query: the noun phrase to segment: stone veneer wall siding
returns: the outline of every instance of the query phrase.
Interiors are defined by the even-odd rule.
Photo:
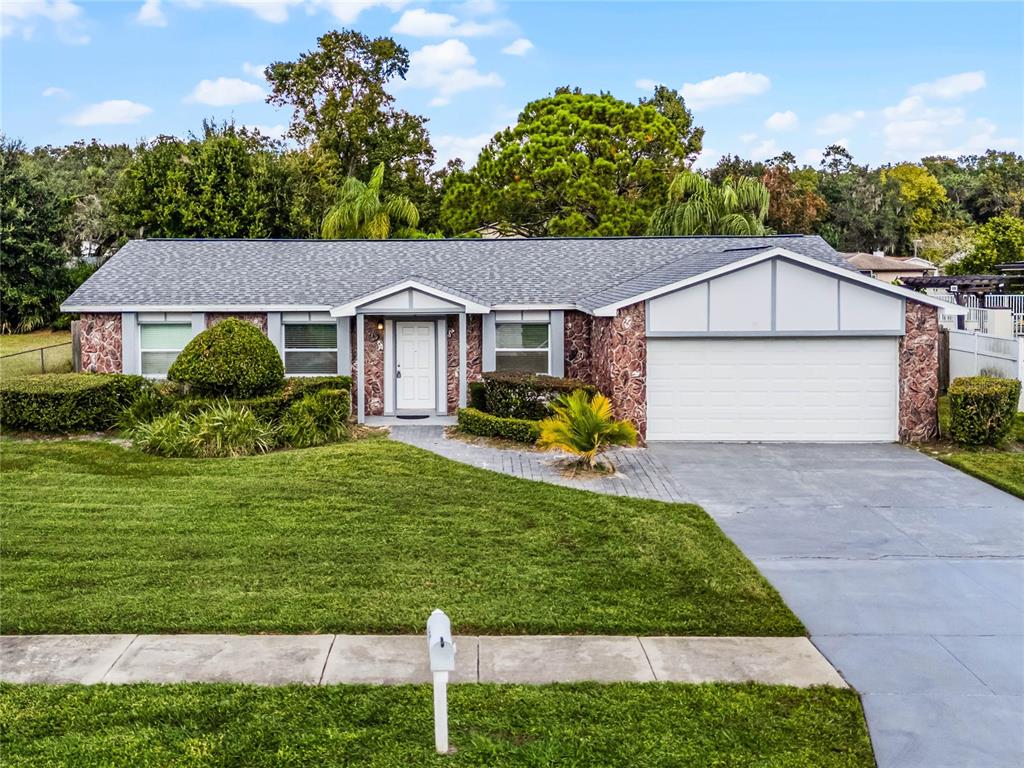
[[[646,349],[645,304],[642,302],[620,309],[615,317],[594,317],[591,337],[591,381],[599,390],[610,398],[617,418],[630,420],[636,426],[642,442],[646,432]]]
[[[252,324],[257,327],[266,335],[268,328],[267,313],[241,313],[219,312],[206,313],[205,320],[205,327],[209,328],[221,321],[230,317],[233,317]]]
[[[565,376],[590,381],[592,372],[591,359],[591,342],[593,323],[593,317],[582,312],[571,310],[564,313],[564,366]]]
[[[899,341],[899,439],[903,442],[920,442],[938,437],[939,353],[939,325],[937,308],[907,300],[905,315],[905,334]]]
[[[378,324],[383,324],[384,318],[380,316],[365,316],[364,321],[364,328],[365,382],[364,386],[365,410],[365,415],[383,415],[385,407],[384,394],[384,330],[378,330]],[[358,352],[353,344],[354,355]]]
[[[459,406],[459,350],[458,346],[459,328],[458,315],[448,315],[446,326],[446,385],[448,414],[455,414]],[[467,319],[467,384],[481,380],[482,376],[482,315],[468,314]]]
[[[82,314],[80,318],[81,370],[85,372],[108,373],[119,373],[123,372],[122,349],[122,316],[118,313]]]

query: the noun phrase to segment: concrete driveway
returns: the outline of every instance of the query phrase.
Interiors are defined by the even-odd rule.
[[[910,449],[895,445],[653,444],[649,450],[670,471],[683,496],[701,504],[762,571],[806,625],[815,644],[861,694],[880,768],[951,767],[999,768],[1024,766],[1024,502]]]

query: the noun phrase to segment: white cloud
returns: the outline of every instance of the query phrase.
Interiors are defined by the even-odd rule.
[[[927,105],[923,97],[919,95],[913,95],[905,98],[895,105],[881,110],[885,121],[883,128],[886,149],[891,153],[901,155],[908,152],[912,154],[929,154],[937,151],[946,142],[947,130],[963,124],[965,120],[964,109],[957,107],[945,107],[937,108]]]
[[[503,54],[518,56],[523,56],[534,48],[534,44],[527,38],[518,38],[508,45],[501,49]]]
[[[90,105],[66,119],[71,125],[82,126],[108,125],[136,123],[153,111],[149,106],[134,101],[117,99],[105,101]]]
[[[254,79],[265,80],[265,72],[267,65],[263,65],[253,64],[249,62],[243,62],[241,69],[245,74]]]
[[[685,83],[680,90],[690,108],[700,110],[734,103],[749,97],[759,95],[770,89],[771,81],[767,76],[758,73],[734,72],[695,83]]]
[[[265,92],[261,86],[238,78],[230,78],[220,77],[215,80],[204,79],[197,84],[190,95],[186,97],[186,101],[214,106],[226,106],[258,101],[264,98]]]
[[[496,0],[468,0],[462,3],[457,7],[459,11],[465,14],[478,16],[483,15],[492,15],[498,11],[498,6]]]
[[[243,127],[251,131],[256,130],[263,136],[274,139],[278,139],[283,138],[287,130],[287,126],[280,124],[271,125],[259,124],[247,124],[241,127]]]
[[[63,88],[55,86],[50,86],[43,90],[41,95],[44,97],[56,97],[65,98],[70,95],[69,91]]]
[[[699,169],[708,169],[713,168],[724,155],[721,151],[709,147],[705,147],[694,162],[693,167]]]
[[[148,26],[164,27],[168,25],[161,6],[161,0],[145,0],[136,17],[136,21],[140,24]]]
[[[376,7],[385,7],[395,12],[406,4],[408,0],[207,0],[241,8],[249,11],[262,20],[271,23],[283,23],[288,20],[291,10],[305,9],[307,13],[312,14],[322,10],[327,12],[339,21],[346,24],[356,21],[363,11]],[[203,0],[186,0],[186,4],[192,7],[199,7],[204,4]]]
[[[484,87],[502,87],[505,83],[496,72],[484,74],[476,70],[476,60],[465,43],[454,38],[436,45],[427,45],[411,54],[409,73],[406,80],[395,83],[396,88],[434,89],[436,94],[430,103],[431,107],[447,105],[455,94]]]
[[[642,78],[635,81],[636,88],[645,91],[653,91],[659,84],[658,82],[652,79]]]
[[[383,7],[395,13],[407,4],[409,0],[307,0],[311,10],[322,8],[326,10],[337,20],[346,24],[355,22],[364,11],[377,7]]]
[[[753,160],[765,160],[777,156],[781,152],[780,148],[775,140],[771,138],[767,138],[751,148],[750,153]]]
[[[507,25],[502,21],[483,23],[472,21],[461,22],[451,14],[431,12],[421,8],[405,11],[391,29],[392,33],[418,37],[469,37],[493,35]]]
[[[828,114],[818,120],[817,125],[816,132],[821,135],[833,134],[849,130],[856,126],[859,122],[865,118],[866,114],[863,110],[858,110],[847,112],[836,112]]]
[[[746,143],[751,143],[757,139],[758,137],[756,133],[744,133],[739,136],[741,142]]]
[[[467,168],[474,164],[480,152],[493,136],[493,132],[467,136],[441,135],[434,138],[436,165],[440,167],[455,158],[462,158]]]
[[[792,111],[787,111],[783,112],[774,112],[765,122],[766,129],[773,131],[787,131],[795,129],[799,124],[799,119],[796,113]]]
[[[983,89],[986,85],[986,79],[984,71],[973,71],[952,75],[929,82],[915,85],[909,89],[909,94],[944,99],[954,99],[966,94]]]
[[[0,37],[16,35],[27,41],[32,39],[40,21],[47,21],[51,23],[59,40],[65,43],[80,45],[90,43],[90,37],[82,32],[84,13],[82,7],[71,0],[6,0],[0,3]]]

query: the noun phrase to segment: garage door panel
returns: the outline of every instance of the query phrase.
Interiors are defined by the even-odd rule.
[[[876,338],[825,337],[792,339],[648,339],[648,440],[892,441],[896,439],[897,403],[897,350],[895,337]]]

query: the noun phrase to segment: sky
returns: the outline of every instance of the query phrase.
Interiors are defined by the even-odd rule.
[[[930,154],[960,155],[992,149],[1022,151],[1024,142],[1024,3],[649,2],[423,2],[419,0],[114,0],[0,0],[2,85],[0,128],[28,145],[63,144],[82,139],[132,143],[159,135],[199,132],[203,118],[230,119],[277,136],[285,130],[291,112],[267,105],[262,68],[273,61],[287,61],[316,46],[316,38],[331,29],[354,28],[370,36],[391,35],[412,53],[408,78],[391,89],[402,108],[426,116],[439,166],[453,156],[471,163],[492,134],[513,123],[522,106],[566,84],[632,101],[649,94],[658,82],[680,91],[706,133],[698,166],[710,167],[725,153],[762,161],[789,149],[800,162],[817,165],[824,147],[837,143],[846,146],[858,162],[874,165],[917,160]]]

